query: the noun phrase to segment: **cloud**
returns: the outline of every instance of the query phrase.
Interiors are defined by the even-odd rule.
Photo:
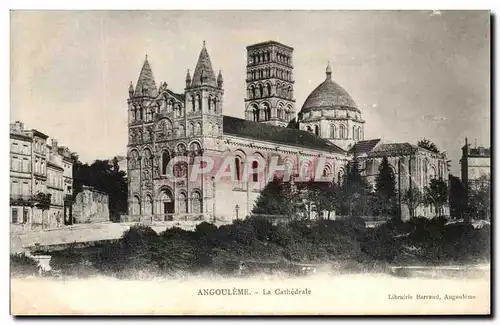
[[[427,115],[423,115],[422,118],[424,120],[440,121],[444,121],[450,119],[448,118],[443,116]]]

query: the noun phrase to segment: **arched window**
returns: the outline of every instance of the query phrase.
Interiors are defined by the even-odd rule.
[[[352,138],[355,139],[356,139],[356,128],[357,127],[353,126],[352,131]]]
[[[146,121],[152,121],[153,117],[153,111],[150,109],[148,109],[146,115]]]
[[[195,130],[194,124],[192,123],[190,123],[188,127],[188,136],[192,136],[194,134]]]
[[[331,124],[333,125],[330,125],[330,138],[333,139],[335,138],[335,125]]]
[[[181,192],[179,195],[179,213],[183,214],[188,213],[188,201],[187,197],[185,193]]]
[[[150,168],[152,165],[152,157],[151,152],[150,150],[146,148],[143,152],[143,164],[144,168]]]
[[[210,122],[208,126],[207,134],[210,135],[212,135],[213,131],[213,124]]]
[[[199,154],[201,150],[201,147],[199,143],[198,142],[194,142],[190,144],[190,151],[194,153],[195,154]]]
[[[269,96],[271,96],[271,84],[269,83],[266,84],[267,94]]]
[[[181,154],[185,153],[186,151],[186,146],[182,143],[181,143],[177,145],[177,152]]]
[[[266,121],[270,120],[271,116],[271,111],[269,105],[266,103],[263,104],[264,116],[264,120],[266,120]]]
[[[292,97],[293,92],[293,88],[290,86],[289,85],[288,92],[288,97],[286,98],[291,99],[292,99],[293,95]]]
[[[162,174],[165,175],[166,175],[167,171],[167,167],[170,160],[170,153],[169,155],[168,151],[163,151],[162,156]]]
[[[218,98],[214,98],[213,101],[213,107],[214,113],[217,113],[220,109],[219,110],[220,100]]]
[[[196,111],[196,104],[195,104],[196,102],[194,96],[190,96],[191,105],[191,109],[193,112]]]
[[[173,103],[171,99],[169,99],[168,98],[166,107],[167,113],[171,113],[173,108]]]
[[[311,126],[307,126],[306,129],[308,132],[312,132],[312,130]]]
[[[197,191],[193,191],[192,196],[192,213],[202,213],[203,211],[202,200],[202,196],[200,192],[196,190]]]
[[[144,118],[144,110],[142,106],[140,109],[140,120],[143,120]]]
[[[329,166],[326,166],[323,171],[323,175],[321,176],[325,177],[325,178],[330,176],[331,172],[331,170]]]
[[[253,174],[252,175],[253,182],[257,182],[259,181],[258,172],[256,170],[258,169],[259,165],[258,161],[256,160],[255,159],[252,163]]]
[[[198,104],[198,108],[197,110],[201,111],[203,108],[202,101],[202,97],[199,95],[197,95]]]
[[[284,117],[284,112],[283,107],[278,107],[278,119],[283,119]]]
[[[319,127],[320,126],[316,125],[314,127],[314,132],[318,137],[319,135]]]
[[[196,135],[200,135],[201,133],[201,125],[200,123],[196,123],[194,131],[195,136]]]
[[[199,110],[200,110],[200,95],[196,95],[194,105],[194,109],[193,111],[195,112]]]
[[[235,159],[235,174],[236,180],[240,181],[241,180],[241,176],[240,169],[241,161],[240,157],[236,156]]]
[[[135,106],[131,111],[132,114],[131,119],[132,121],[136,121],[137,108],[136,110]]]
[[[210,113],[212,109],[213,99],[212,101],[212,96],[209,96],[208,101],[208,112]]]
[[[252,111],[253,117],[253,121],[259,121],[259,109],[255,106],[254,105]]]
[[[264,95],[263,91],[264,91],[263,85],[261,83],[259,86],[259,93],[262,98]]]
[[[340,139],[345,139],[347,136],[346,131],[346,127],[344,125],[340,125],[340,136],[339,134]]]

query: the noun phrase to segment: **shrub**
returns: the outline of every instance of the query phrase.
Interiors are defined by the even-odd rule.
[[[214,234],[217,230],[217,226],[216,226],[213,224],[206,222],[202,222],[196,226],[195,231],[199,237],[202,237],[214,235]]]
[[[28,256],[24,253],[10,254],[10,271],[12,276],[21,276],[34,275],[38,274],[39,267],[37,261],[32,258],[33,257]]]
[[[86,255],[87,249],[83,248],[77,248],[71,247],[64,250],[58,251],[51,253],[50,267],[54,270],[61,271],[62,274],[67,275],[82,277],[89,276],[95,274],[97,270],[93,267],[93,263],[91,261],[91,257]]]

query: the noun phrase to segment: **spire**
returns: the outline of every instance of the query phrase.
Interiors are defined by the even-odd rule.
[[[148,56],[146,54],[144,63],[139,76],[136,86],[134,96],[141,96],[145,95],[153,97],[157,96],[158,92],[151,68],[148,61]]]
[[[205,41],[203,41],[203,46],[201,51],[199,57],[196,67],[193,74],[192,86],[208,85],[216,87],[216,80],[215,75],[213,71],[211,62],[205,45]]]
[[[223,80],[221,70],[219,70],[219,73],[217,79],[217,84],[219,88],[222,88],[223,84]]]
[[[329,60],[326,68],[326,77],[327,79],[331,79],[332,71],[330,64],[330,62]]]

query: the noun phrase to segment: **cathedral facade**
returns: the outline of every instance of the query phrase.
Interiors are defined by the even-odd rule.
[[[127,170],[129,185],[129,207],[128,220],[151,219],[155,220],[228,221],[248,216],[260,192],[270,179],[268,175],[272,160],[284,166],[293,175],[300,174],[304,166],[310,171],[316,167],[315,161],[322,160],[320,175],[335,182],[341,181],[345,164],[354,156],[359,157],[365,177],[373,183],[382,157],[388,157],[397,177],[398,189],[402,192],[413,186],[423,189],[434,176],[448,180],[448,169],[444,155],[432,152],[408,143],[384,143],[379,139],[365,140],[362,113],[348,93],[333,80],[331,68],[328,64],[324,81],[312,91],[297,115],[294,96],[293,48],[273,41],[247,46],[246,97],[244,101],[245,119],[223,115],[224,82],[221,71],[215,73],[204,43],[193,73],[187,70],[184,93],[175,93],[165,82],[157,85],[147,56],[135,85],[130,84],[128,103],[129,137],[127,155]],[[226,180],[217,179],[217,167],[195,179],[189,177],[191,169],[197,168],[203,157],[211,157],[220,168],[230,156],[233,178]],[[415,215],[430,216],[436,213],[421,205]],[[181,162],[173,165],[174,179],[168,177],[169,163],[182,157]],[[249,165],[254,171],[248,178],[243,172]]]

